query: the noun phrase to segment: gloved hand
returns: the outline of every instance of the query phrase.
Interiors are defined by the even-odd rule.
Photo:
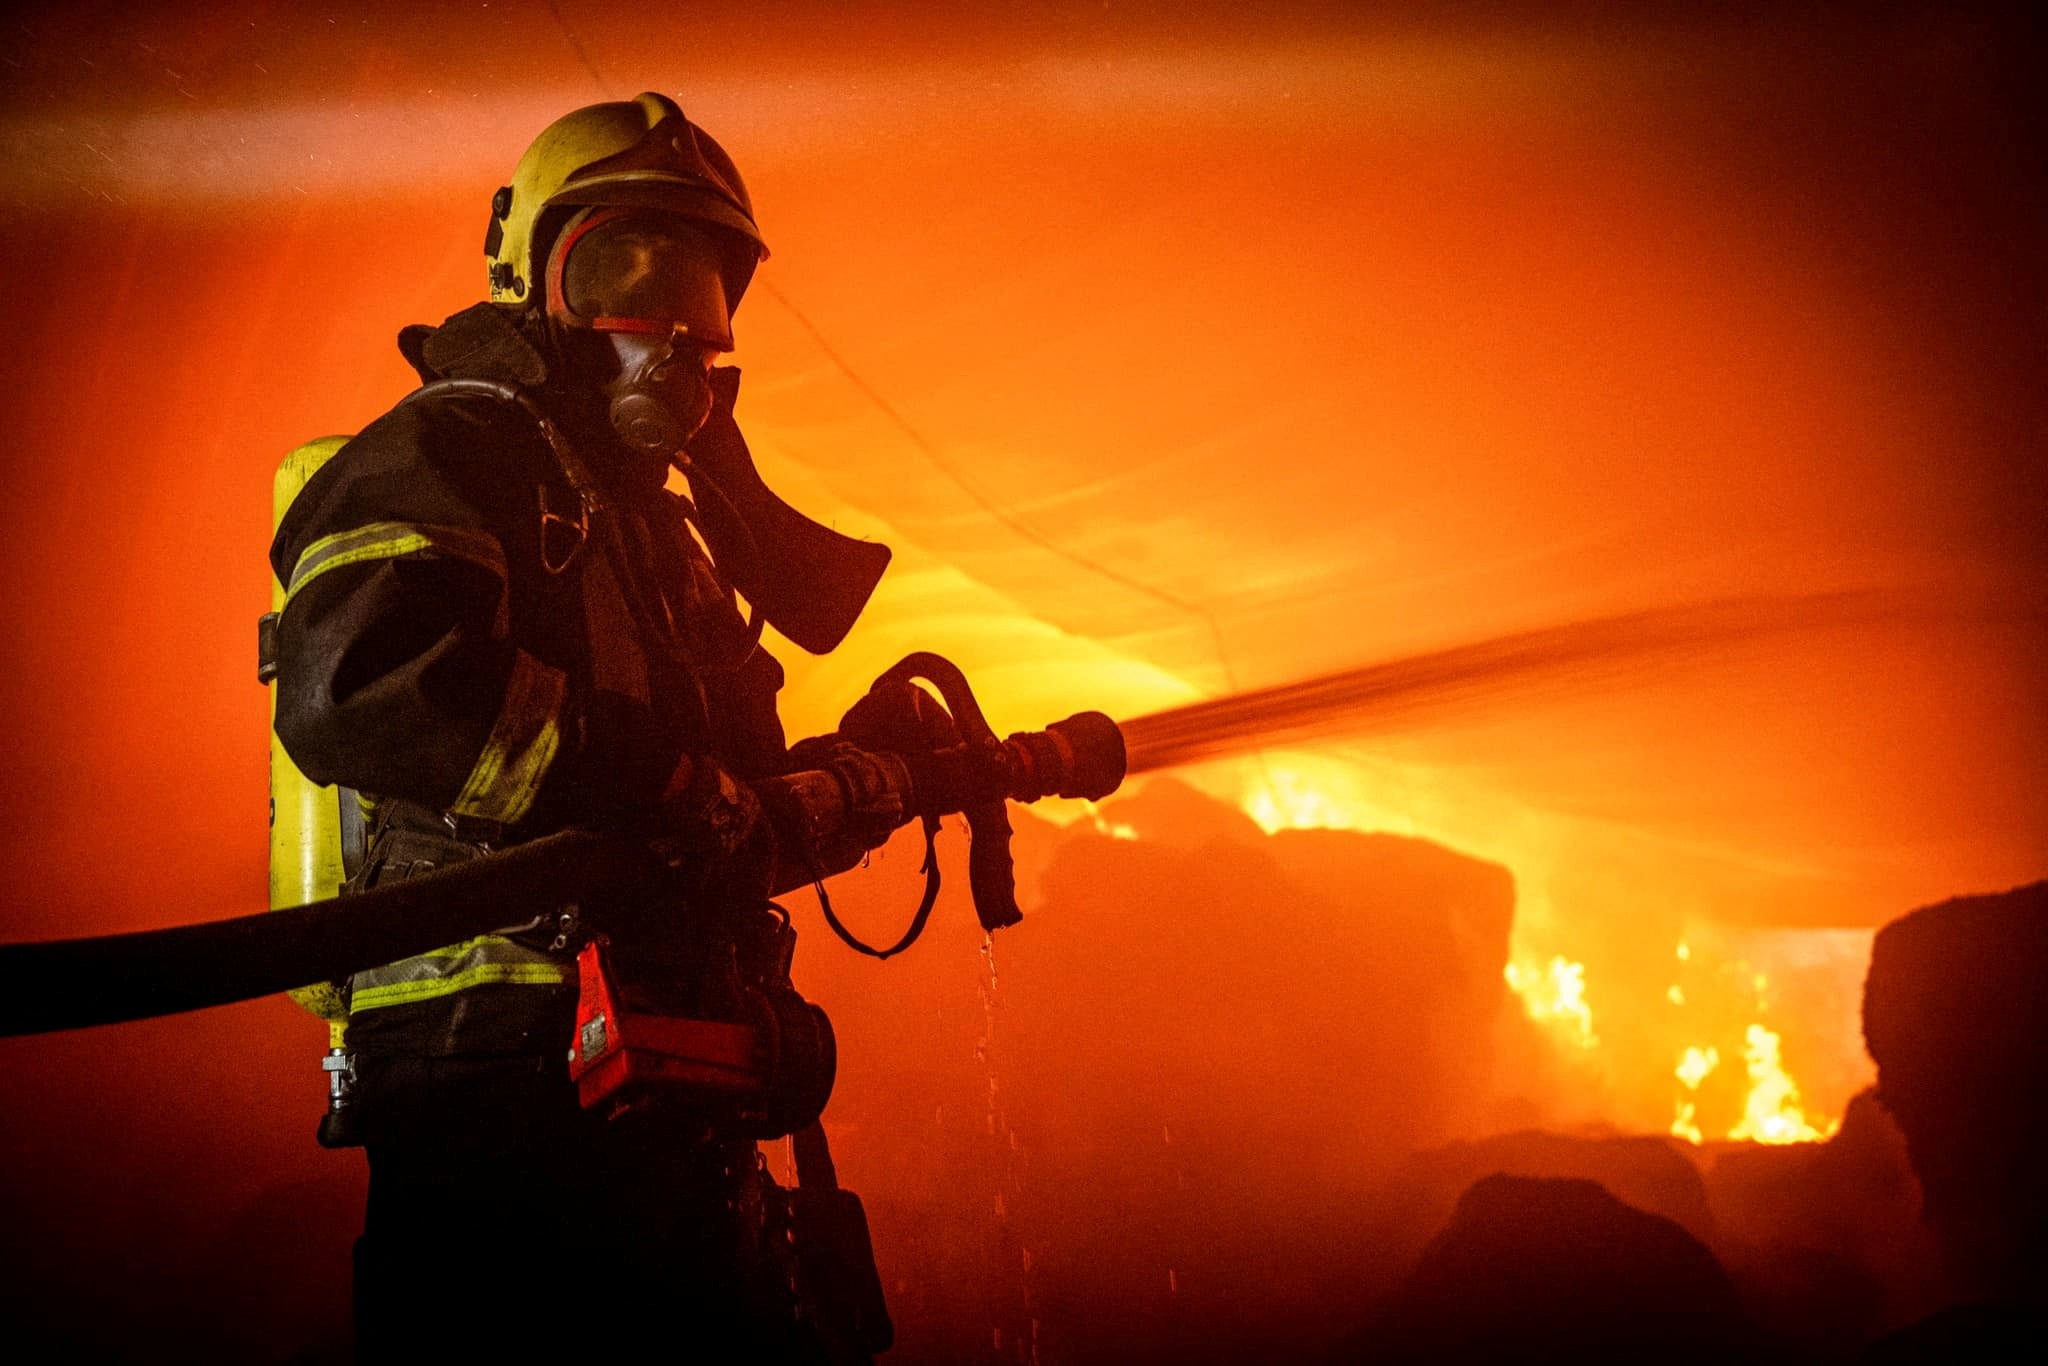
[[[680,763],[668,791],[647,822],[651,846],[690,883],[689,891],[754,904],[767,898],[774,878],[778,838],[755,788],[710,756],[686,756]]]
[[[842,718],[837,734],[863,749],[892,751],[909,756],[953,749],[961,740],[954,718],[932,694],[907,679],[878,681]]]
[[[996,775],[964,746],[953,717],[936,697],[907,679],[883,679],[849,709],[836,732],[792,746],[792,757],[810,766],[825,767],[837,748],[849,746],[862,752],[897,756],[908,782],[901,813],[894,813],[891,830],[916,815],[936,816],[964,810],[970,802],[1000,797],[1000,785],[990,786]]]
[[[836,828],[828,831],[810,829],[812,843],[827,841],[858,848],[853,860],[831,871],[843,871],[870,850],[880,847],[915,814],[908,803],[908,783],[900,765],[878,764],[872,752],[837,733],[803,739],[790,747],[791,772],[830,775],[841,801]]]
[[[804,740],[791,748],[792,772],[756,785],[781,842],[775,880],[778,891],[848,870],[919,815],[934,823],[940,815],[966,810],[970,802],[1000,801],[1000,775],[961,743],[919,753],[864,749],[836,733]]]

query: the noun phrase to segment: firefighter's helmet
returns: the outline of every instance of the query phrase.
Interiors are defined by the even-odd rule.
[[[485,245],[492,302],[524,306],[542,304],[548,254],[566,223],[581,208],[599,205],[651,209],[680,215],[709,227],[722,247],[722,275],[727,304],[736,307],[758,263],[768,255],[743,182],[728,154],[668,97],[650,91],[630,101],[600,103],[571,111],[543,130],[520,159],[509,184],[495,193]]]

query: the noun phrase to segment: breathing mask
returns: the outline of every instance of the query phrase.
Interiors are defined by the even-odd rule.
[[[565,226],[549,259],[546,286],[549,317],[569,334],[588,333],[592,342],[582,348],[608,372],[604,386],[613,431],[630,449],[666,460],[685,445],[707,418],[713,402],[706,375],[711,356],[732,349],[730,312],[723,275],[723,245],[711,231],[682,216],[641,209],[605,207],[583,210]]]

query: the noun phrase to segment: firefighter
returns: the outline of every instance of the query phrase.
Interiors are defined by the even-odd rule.
[[[575,825],[634,831],[666,853],[680,894],[646,906],[584,908],[605,923],[629,991],[679,1014],[708,1015],[737,988],[801,1019],[771,894],[848,867],[906,817],[890,809],[865,812],[832,848],[812,848],[762,814],[760,784],[796,766],[775,710],[781,667],[758,643],[763,619],[809,650],[830,649],[852,624],[888,557],[883,547],[847,540],[803,518],[761,485],[733,417],[739,374],[714,362],[732,347],[731,317],[766,250],[741,178],[724,150],[663,95],[579,108],[543,131],[494,198],[486,240],[489,300],[399,338],[423,385],[351,440],[309,481],[281,521],[270,558],[288,596],[277,624],[277,735],[308,777],[358,793],[369,843],[349,886],[374,887]],[[692,1105],[643,1105],[617,1115],[582,1109],[565,1070],[576,1004],[575,945],[548,919],[361,973],[342,985],[354,1078],[349,1141],[367,1149],[371,1186],[355,1260],[357,1348],[364,1359],[598,1352],[666,1341],[677,1358],[803,1359],[826,1349],[792,1296],[793,1259],[750,1133]],[[784,1107],[784,1131],[815,1114],[831,1081],[828,1054]],[[664,488],[681,467],[689,496]]]

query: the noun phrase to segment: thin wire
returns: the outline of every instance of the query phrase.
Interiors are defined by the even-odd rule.
[[[1238,684],[1215,615],[1201,605],[1120,572],[1110,566],[1056,542],[1008,512],[986,495],[866,379],[856,372],[805,313],[780,289],[765,280],[756,285],[778,301],[811,337],[828,360],[915,446],[928,462],[969,496],[979,507],[1014,534],[1087,571],[1130,590],[1205,621],[1228,687],[1234,692]]]
[[[989,515],[1023,539],[1095,575],[1204,621],[1229,693],[1239,691],[1237,675],[1215,614],[1201,605],[1126,575],[1103,563],[1057,543],[1001,508],[959,470],[892,404],[847,362],[814,322],[778,287],[768,280],[758,280],[755,287],[768,293],[794,318],[835,368],[885,416],[935,468],[952,482]],[[556,0],[548,0],[548,10],[565,40],[602,95],[609,87],[561,12]],[[1273,780],[1265,750],[1261,747],[1255,755],[1271,786]]]
[[[601,93],[607,91],[607,84],[581,43],[567,23],[555,0],[548,0],[548,9],[568,44]]]

